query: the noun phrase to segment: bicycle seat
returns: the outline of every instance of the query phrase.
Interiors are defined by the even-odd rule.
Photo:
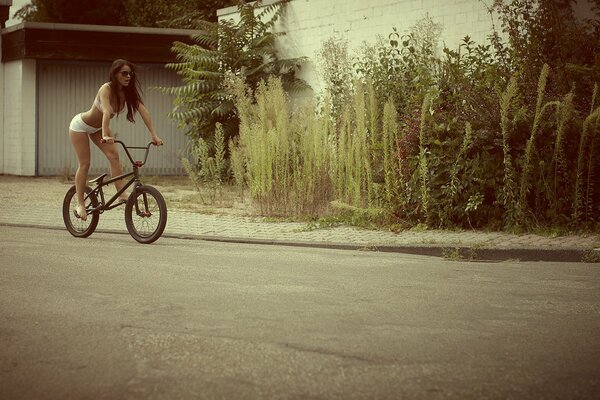
[[[108,173],[105,173],[101,175],[92,180],[89,181],[89,183],[96,183],[101,184],[105,176],[106,178],[107,174]]]

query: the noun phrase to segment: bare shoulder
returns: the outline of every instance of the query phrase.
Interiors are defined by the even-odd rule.
[[[98,89],[98,94],[102,95],[106,95],[110,94],[110,86],[108,82],[100,86],[99,91]]]

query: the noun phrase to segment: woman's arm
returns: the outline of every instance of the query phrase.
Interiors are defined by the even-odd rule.
[[[162,145],[163,141],[156,133],[153,126],[152,120],[150,114],[148,110],[143,103],[139,103],[138,112],[139,112],[152,138],[152,142],[156,145]]]

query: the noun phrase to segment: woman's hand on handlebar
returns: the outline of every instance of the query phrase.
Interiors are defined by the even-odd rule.
[[[152,143],[157,146],[160,146],[164,144],[163,140],[157,135],[152,135]]]
[[[101,143],[107,143],[111,144],[114,143],[114,138],[111,136],[102,136]]]

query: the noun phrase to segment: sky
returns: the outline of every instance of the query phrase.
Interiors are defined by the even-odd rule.
[[[13,25],[15,25],[21,22],[19,18],[19,20],[15,19],[13,19],[14,14],[21,8],[25,5],[31,2],[29,1],[31,0],[12,0],[13,3],[9,11],[10,15],[9,14],[9,19],[6,23],[6,27]]]

